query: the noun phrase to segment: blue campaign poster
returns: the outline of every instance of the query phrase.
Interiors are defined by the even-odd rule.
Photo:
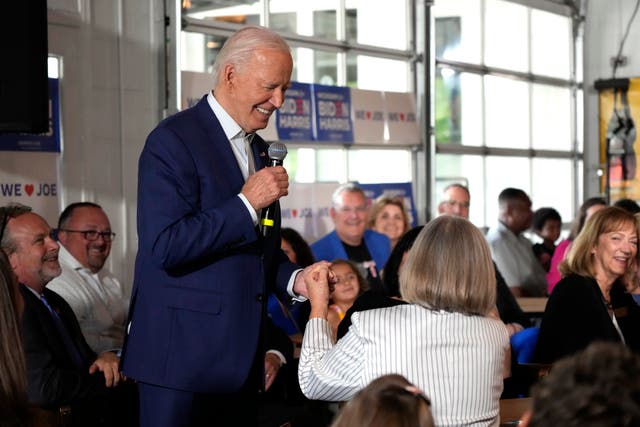
[[[413,227],[417,225],[417,217],[412,190],[412,185],[409,181],[405,183],[391,183],[369,184],[359,184],[369,199],[373,200],[383,194],[388,197],[396,198],[400,198],[403,200],[405,208],[408,212],[411,226]]]
[[[320,141],[347,143],[353,143],[353,126],[351,118],[351,108],[350,89],[347,87],[340,87],[328,86],[313,84],[313,92],[315,117],[314,126],[315,140]]]
[[[276,121],[279,140],[298,141],[313,141],[311,84],[292,82],[291,87],[287,90],[285,99],[282,106],[277,110],[276,117]]]
[[[51,152],[60,152],[60,128],[59,105],[59,79],[48,78],[49,94],[49,132],[41,134],[28,134],[24,133],[14,134],[0,134],[0,151],[28,151]]]

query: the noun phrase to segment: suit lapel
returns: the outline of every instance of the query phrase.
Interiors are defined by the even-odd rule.
[[[240,183],[240,187],[244,182],[244,178],[230,144],[219,121],[213,112],[206,99],[206,94],[194,108],[196,108],[200,124],[203,128],[209,144],[208,150],[211,154],[210,158],[215,159],[215,163],[211,168],[221,169],[223,173],[220,175],[229,177],[230,181],[236,184]]]

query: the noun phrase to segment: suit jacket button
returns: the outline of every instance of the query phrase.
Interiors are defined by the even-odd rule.
[[[256,299],[257,301],[262,302],[263,300],[263,294],[257,294]]]

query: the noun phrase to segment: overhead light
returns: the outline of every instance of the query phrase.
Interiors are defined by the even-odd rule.
[[[182,0],[182,8],[185,9],[190,9],[192,7],[191,0]]]
[[[220,47],[220,42],[214,41],[209,41],[206,43],[206,47],[210,49],[215,49]]]

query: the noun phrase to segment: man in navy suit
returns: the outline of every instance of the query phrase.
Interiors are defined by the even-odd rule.
[[[213,72],[214,90],[203,97],[195,106],[163,120],[149,135],[139,161],[138,214],[137,220],[139,241],[129,319],[129,328],[122,356],[124,373],[139,383],[141,426],[254,425],[258,415],[257,393],[264,382],[263,322],[266,297],[271,289],[285,299],[306,292],[303,276],[280,249],[280,223],[278,199],[288,194],[288,174],[282,166],[268,167],[267,144],[254,132],[267,126],[269,118],[282,104],[289,85],[293,62],[288,45],[280,36],[264,28],[250,27],[239,31],[229,38],[217,56]],[[276,203],[275,223],[272,233],[263,238],[257,228],[259,211]]]

